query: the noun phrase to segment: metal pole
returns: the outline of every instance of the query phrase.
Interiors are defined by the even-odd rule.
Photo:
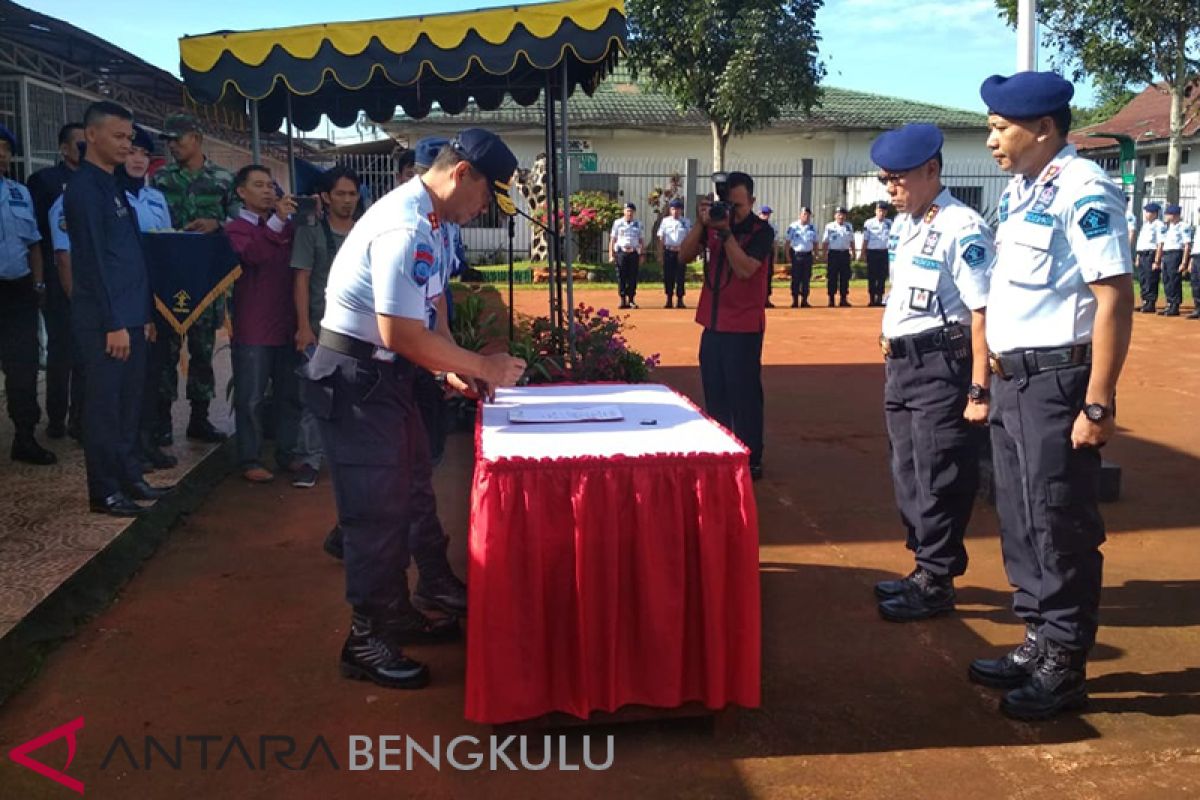
[[[289,194],[294,194],[296,190],[294,149],[292,137],[293,133],[292,118],[292,104],[290,90],[286,96],[286,103],[287,121],[286,125],[287,141],[287,151],[289,186]]]
[[[562,326],[561,310],[558,306],[556,292],[559,258],[559,243],[557,233],[558,198],[554,134],[555,129],[553,88],[550,74],[546,73],[544,91],[545,103],[545,125],[547,200],[546,212],[549,278],[549,292],[550,318],[552,323],[561,330]]]
[[[564,58],[562,68],[561,105],[560,109],[561,119],[561,133],[563,160],[563,194],[565,222],[564,227],[564,258],[566,270],[566,311],[568,323],[568,348],[571,361],[575,361],[575,333],[576,323],[574,315],[572,249],[573,243],[573,233],[570,227],[571,196],[569,147],[568,140],[568,104],[569,90],[568,61]]]
[[[251,99],[250,104],[251,130],[251,149],[252,163],[261,164],[261,142],[259,128],[259,109],[258,100]]]
[[[1035,0],[1018,0],[1017,45],[1017,71],[1033,71],[1036,67],[1036,31]]]
[[[514,250],[515,228],[515,216],[509,216],[508,221],[508,234],[509,238],[508,247],[508,301],[509,323],[509,343],[515,340],[514,278]]]

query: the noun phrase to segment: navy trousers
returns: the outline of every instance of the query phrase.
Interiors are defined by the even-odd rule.
[[[971,515],[979,478],[980,436],[962,417],[971,376],[971,357],[955,359],[945,352],[918,353],[910,346],[905,358],[889,358],[886,363],[885,416],[891,453],[891,469],[898,510],[907,533],[906,546],[915,553],[916,563],[936,575],[954,577],[965,573],[968,560],[963,540]]]
[[[1094,643],[1098,624],[1103,559],[1100,549],[1106,535],[1098,507],[1101,456],[1096,448],[1072,449],[1070,434],[1084,402],[1091,367],[1087,364],[1030,375],[1023,373],[992,381],[991,437],[1003,557],[1008,579],[1014,590],[1013,611],[1026,623],[1036,627],[1040,635],[1071,650],[1088,651]]]
[[[791,294],[794,300],[800,297],[807,299],[809,295],[813,266],[813,252],[799,252],[791,250]]]
[[[839,294],[844,300],[848,295],[851,276],[851,261],[849,251],[843,250],[829,250],[827,256],[827,288],[828,294],[831,299]]]
[[[716,332],[705,329],[701,338],[699,358],[706,412],[715,420],[734,433],[750,451],[750,465],[761,464],[764,447],[764,397],[761,379],[761,360],[763,333],[734,333]]]
[[[145,387],[147,349],[143,328],[128,328],[131,347],[128,359],[121,361],[106,355],[106,332],[75,328],[74,333],[77,350],[83,361],[85,375],[84,422],[83,438],[89,497],[99,501],[143,478],[137,446],[141,412]]]

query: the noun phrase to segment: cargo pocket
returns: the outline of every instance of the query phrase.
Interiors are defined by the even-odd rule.
[[[964,493],[974,493],[977,487],[978,475],[979,440],[970,430],[957,428],[935,431],[933,457],[930,463],[932,471],[929,483],[931,494],[939,496],[946,496]]]
[[[1010,283],[1032,287],[1044,287],[1050,285],[1053,262],[1051,248],[1055,228],[1027,222],[1023,222],[1013,236],[1013,242],[1019,252],[1017,257],[1005,262],[1007,277]]]
[[[1055,552],[1067,554],[1083,553],[1096,548],[1105,541],[1104,526],[1097,507],[1098,474],[1096,480],[1084,479],[1053,479],[1046,482],[1046,499],[1050,544]]]

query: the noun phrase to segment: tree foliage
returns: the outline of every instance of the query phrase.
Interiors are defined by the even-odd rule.
[[[672,98],[681,111],[696,108],[709,120],[713,136],[715,170],[722,168],[728,138],[766,127],[786,109],[799,108],[807,112],[820,101],[819,83],[826,73],[819,59],[815,14],[824,0],[627,0],[630,52],[629,63],[634,76],[645,73],[656,88]]]
[[[1200,77],[1200,4],[1193,0],[1039,0],[1037,16],[1043,32],[1043,40],[1058,57],[1056,67],[1070,67],[1076,80],[1086,75],[1108,85],[1151,84],[1162,83],[1172,99],[1170,143],[1168,166],[1168,201],[1178,201],[1178,182],[1183,130],[1187,114],[1198,106],[1196,84]],[[1016,23],[1016,0],[996,0],[997,5],[1010,24]]]

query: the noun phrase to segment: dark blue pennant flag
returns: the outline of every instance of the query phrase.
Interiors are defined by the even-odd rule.
[[[178,334],[183,335],[205,309],[223,295],[241,274],[239,260],[224,233],[207,234],[172,232],[150,232],[142,236],[156,308]]]

